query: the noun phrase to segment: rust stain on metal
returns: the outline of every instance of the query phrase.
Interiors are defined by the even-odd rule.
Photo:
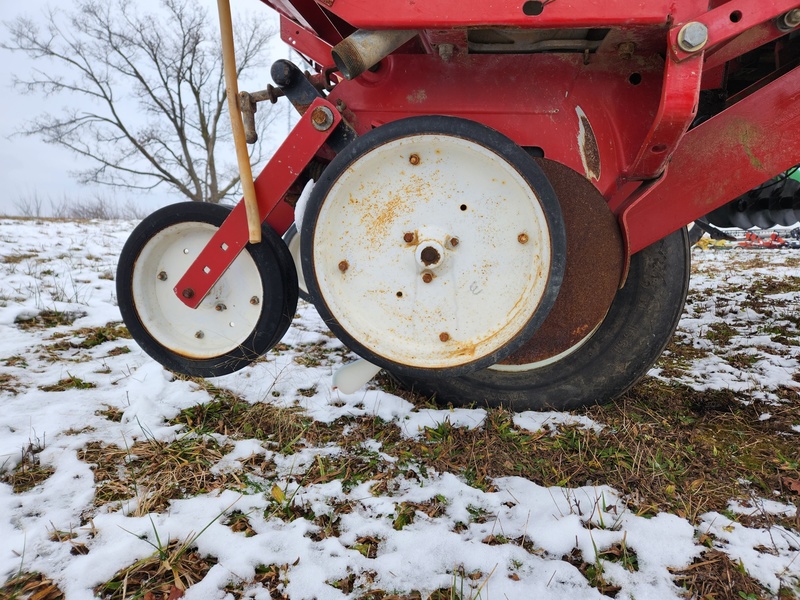
[[[423,262],[425,266],[429,266],[433,264],[437,264],[441,259],[441,255],[436,249],[431,246],[426,246],[421,252],[420,257]]]
[[[312,111],[311,120],[318,125],[324,124],[327,118],[323,110],[319,106]]]
[[[579,120],[578,142],[581,158],[585,172],[586,178],[590,180],[600,180],[601,168],[599,146],[588,118],[584,112],[580,107],[575,107]]]
[[[616,294],[623,267],[623,244],[617,221],[599,191],[581,174],[555,161],[536,158],[536,162],[541,167],[554,189],[561,205],[567,236],[567,263],[563,282],[555,304],[542,325],[524,346],[501,364],[521,365],[538,362],[561,354],[577,344],[603,320]]]

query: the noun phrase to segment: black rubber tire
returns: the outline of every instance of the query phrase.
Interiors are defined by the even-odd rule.
[[[681,316],[687,293],[690,270],[690,256],[687,233],[684,228],[633,255],[626,284],[617,294],[606,317],[590,339],[573,352],[557,362],[528,371],[512,372],[487,369],[463,377],[432,380],[415,380],[393,372],[394,377],[405,387],[419,393],[434,397],[438,402],[458,406],[503,406],[515,411],[532,410],[569,410],[593,404],[601,404],[617,398],[644,376],[663,351],[672,336]]]
[[[123,319],[131,335],[147,354],[170,370],[190,376],[209,377],[221,376],[242,369],[277,344],[287,331],[295,314],[298,296],[297,274],[290,253],[279,236],[267,225],[262,226],[262,242],[258,244],[247,244],[242,251],[249,253],[258,271],[262,289],[259,319],[246,340],[231,351],[213,357],[198,359],[178,353],[164,346],[145,326],[136,307],[133,278],[139,256],[156,234],[171,226],[188,222],[205,223],[219,227],[230,213],[230,208],[206,203],[187,202],[167,206],[149,215],[134,229],[123,248],[118,264],[116,282],[118,302]],[[154,271],[152,278],[158,277]]]

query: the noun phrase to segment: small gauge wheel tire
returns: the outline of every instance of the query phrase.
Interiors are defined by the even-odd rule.
[[[534,410],[571,410],[590,405],[606,403],[620,396],[644,376],[661,354],[672,336],[681,316],[687,294],[690,270],[690,254],[686,229],[683,228],[632,256],[629,273],[625,284],[616,295],[606,317],[592,336],[573,351],[557,361],[530,369],[513,372],[489,368],[461,377],[442,379],[415,379],[396,372],[390,373],[406,389],[435,398],[437,402],[457,406],[474,406],[505,407],[515,411]]]
[[[273,347],[286,333],[296,310],[298,295],[296,269],[290,253],[278,234],[266,225],[262,227],[262,243],[247,245],[196,309],[189,308],[175,296],[172,290],[186,270],[230,213],[230,208],[206,203],[187,202],[167,206],[149,215],[134,229],[123,248],[118,265],[116,283],[120,312],[131,335],[147,354],[170,370],[190,376],[209,377],[221,376],[240,370]]]

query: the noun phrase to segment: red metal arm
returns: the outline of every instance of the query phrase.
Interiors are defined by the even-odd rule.
[[[335,106],[323,99],[316,99],[255,181],[260,218],[282,234],[292,222],[294,212],[289,205],[281,201],[286,193],[341,121],[341,117]],[[173,291],[182,302],[191,308],[196,308],[225,271],[244,248],[249,238],[244,204],[241,200],[235,207],[177,284]],[[325,107],[331,111],[333,122],[328,129],[321,131],[314,124],[312,117],[316,107]]]
[[[620,220],[629,254],[633,254],[690,222],[706,214],[800,162],[800,137],[797,133],[800,123],[800,66],[688,132],[674,154],[667,171],[661,179],[639,192],[621,213]]]

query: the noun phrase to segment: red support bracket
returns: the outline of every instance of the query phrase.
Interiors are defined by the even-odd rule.
[[[315,34],[289,19],[281,14],[280,21],[280,31],[281,39],[285,42],[292,48],[304,56],[312,60],[324,68],[335,65],[331,54],[332,46],[327,42],[321,39]]]
[[[618,214],[629,256],[775,176],[800,162],[800,136],[796,133],[800,127],[800,66],[789,72],[689,131],[683,138],[662,178],[639,191]]]
[[[261,221],[265,221],[279,233],[283,233],[293,221],[293,211],[289,205],[281,201],[289,189],[341,121],[341,116],[332,103],[320,98],[314,101],[255,181],[256,193]],[[173,291],[183,303],[191,308],[196,308],[214,285],[248,243],[249,237],[244,204],[241,200],[235,207],[177,284]],[[320,115],[329,117],[323,121]]]
[[[701,83],[703,52],[698,52],[694,57],[680,63],[668,58],[665,67],[660,104],[654,121],[636,158],[624,175],[627,180],[644,180],[656,178],[662,173],[692,121],[696,113]]]
[[[778,17],[797,7],[797,0],[772,0],[768,3],[761,0],[731,0],[690,21],[694,23],[700,23],[706,27],[708,39],[704,46],[711,53],[712,48],[717,48],[739,36],[772,20],[772,22],[761,35],[771,33],[775,38],[779,32],[774,23]],[[671,29],[669,36],[671,53],[675,60],[682,61],[694,56],[695,52],[688,52],[681,49],[678,40],[685,23]],[[721,64],[720,58],[714,58],[705,68],[709,68]]]

